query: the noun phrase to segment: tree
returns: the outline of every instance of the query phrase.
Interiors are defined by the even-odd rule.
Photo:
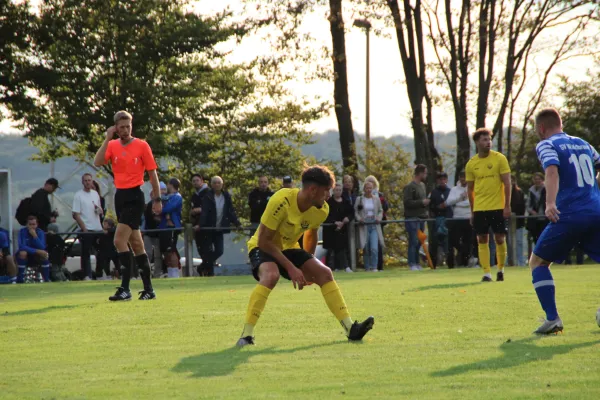
[[[595,74],[590,73],[587,80],[573,82],[566,77],[563,77],[560,92],[565,100],[562,114],[564,129],[568,134],[580,137],[589,142],[595,149],[600,149],[600,136],[597,129],[600,125],[600,91],[598,90],[600,82],[600,72],[593,73]],[[597,61],[596,65],[600,65]]]
[[[253,184],[257,174],[298,174],[303,159],[299,148],[311,140],[306,125],[321,116],[325,109],[319,105],[311,106],[290,100],[280,81],[265,81],[255,78],[260,61],[254,60],[244,64],[231,64],[216,49],[217,44],[230,40],[240,40],[252,27],[230,22],[230,14],[224,13],[208,18],[183,11],[186,1],[158,0],[142,0],[134,2],[108,2],[101,0],[45,0],[40,7],[33,31],[30,52],[33,65],[24,70],[35,108],[11,104],[10,109],[16,119],[23,119],[29,138],[40,149],[39,160],[47,161],[70,155],[81,161],[88,161],[104,139],[102,133],[112,124],[112,117],[118,109],[128,109],[133,115],[134,134],[148,141],[160,162],[161,176],[176,176],[186,183],[198,167],[208,173],[221,175],[229,187],[241,192]],[[243,196],[237,196],[241,206]]]
[[[350,106],[348,96],[348,81],[346,61],[345,34],[344,20],[342,14],[342,0],[329,0],[330,12],[329,19],[332,42],[333,75],[334,83],[334,106],[338,125],[344,172],[355,175],[357,171],[357,166],[356,147],[352,123]]]
[[[404,0],[404,9],[401,11],[397,0],[388,0],[387,4],[392,16],[406,81],[406,86],[412,112],[411,120],[414,136],[416,163],[425,164],[431,172],[428,176],[428,186],[432,188],[435,181],[435,175],[432,171],[438,171],[440,167],[440,157],[435,147],[433,136],[432,100],[427,90],[426,63],[425,57],[422,12],[422,0],[416,0],[414,7],[409,0]],[[424,100],[426,104],[426,114],[423,109]]]
[[[31,107],[31,103],[26,94],[26,88],[24,84],[24,67],[27,63],[25,56],[30,45],[31,24],[33,20],[33,16],[28,12],[29,4],[25,2],[17,4],[10,0],[0,0],[0,106],[7,106],[11,104],[20,104],[20,107],[27,108]],[[0,112],[0,122],[3,116]]]

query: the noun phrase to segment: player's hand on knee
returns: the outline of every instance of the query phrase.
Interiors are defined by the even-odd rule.
[[[306,281],[304,275],[302,271],[296,267],[295,267],[289,271],[288,272],[288,273],[293,284],[295,289],[296,288],[302,290],[305,285],[306,285]]]

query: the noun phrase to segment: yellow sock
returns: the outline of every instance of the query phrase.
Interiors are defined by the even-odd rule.
[[[487,243],[484,244],[480,243],[479,245],[478,243],[479,261],[481,266],[484,271],[484,273],[490,273],[491,271],[490,260],[490,253],[489,244]]]
[[[330,310],[339,321],[348,333],[352,325],[352,321],[347,307],[345,301],[337,284],[335,281],[330,281],[321,287],[322,294],[326,303]]]
[[[503,271],[503,269],[505,265],[507,254],[507,246],[506,241],[501,244],[496,244],[496,252],[497,266],[499,270],[499,271]]]
[[[253,334],[253,330],[261,314],[265,307],[268,297],[272,290],[264,286],[258,284],[253,291],[251,295],[249,300],[245,322],[244,330],[241,337],[252,336]]]

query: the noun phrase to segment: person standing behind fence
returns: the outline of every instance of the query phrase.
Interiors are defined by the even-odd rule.
[[[190,221],[194,230],[194,237],[197,249],[199,255],[202,254],[202,242],[203,236],[200,230],[200,221],[202,210],[202,203],[204,196],[209,192],[209,188],[206,182],[209,179],[198,173],[192,176],[192,184],[194,188],[194,193],[191,200]],[[197,269],[199,275],[202,275],[202,268],[200,264]]]
[[[511,198],[511,211],[518,217],[524,217],[526,210],[526,202],[524,193],[517,183],[516,176],[512,175],[511,178],[512,187]],[[516,221],[516,225],[515,238],[510,238],[513,240],[516,247],[516,255],[517,259],[512,262],[516,262],[517,266],[525,266],[526,260],[524,250],[524,242],[525,218],[518,218]]]
[[[60,187],[58,181],[54,178],[49,178],[45,183],[44,187],[41,188],[32,194],[28,213],[37,217],[39,230],[46,231],[51,219],[53,213],[49,197],[52,194]]]
[[[363,195],[358,197],[355,204],[355,215],[356,221],[360,224],[358,229],[359,235],[359,243],[364,252],[364,263],[365,271],[378,272],[377,266],[378,252],[378,248],[384,246],[383,234],[380,226],[383,216],[383,211],[381,203],[378,197],[373,195],[374,185],[370,182],[365,182],[363,186]]]
[[[527,227],[534,245],[537,243],[539,237],[548,223],[548,220],[545,215],[546,191],[544,181],[544,175],[538,172],[533,175],[533,184],[529,190],[529,197],[527,210],[530,216],[534,216],[535,218],[530,217],[527,221]]]
[[[327,252],[326,265],[330,267],[333,271],[344,270],[349,273],[353,272],[349,265],[347,257],[348,245],[348,225],[354,218],[354,209],[349,200],[342,197],[343,188],[341,183],[337,183],[333,190],[333,195],[327,201],[329,208],[329,214],[324,223],[334,225],[323,227],[323,247]]]
[[[371,175],[365,178],[365,182],[370,182],[374,185],[373,194],[374,196],[378,197],[382,206],[383,214],[381,226],[382,234],[384,230],[385,222],[387,219],[387,213],[389,210],[389,205],[383,193],[379,191],[380,186],[379,182],[375,176]],[[379,271],[383,270],[384,261],[383,254],[383,246],[379,246],[378,251],[378,261],[377,268]]]
[[[511,215],[510,203],[511,199],[510,167],[505,156],[498,152],[491,150],[493,132],[486,128],[480,128],[473,134],[473,139],[476,144],[478,153],[466,165],[466,178],[468,186],[468,191],[472,212],[472,223],[477,235],[479,255],[479,260],[484,271],[483,282],[492,282],[491,275],[489,237],[489,232],[491,227],[495,237],[498,273],[496,281],[504,281],[504,267],[507,255],[506,236],[506,221]]]
[[[159,232],[144,232],[143,236],[145,251],[149,258],[153,261],[154,271],[153,276],[157,278],[161,277],[164,272],[163,269],[163,262],[162,258],[163,256],[160,249],[160,237]],[[150,200],[146,205],[144,216],[144,229],[145,231],[158,229],[163,215],[156,215],[153,211],[153,200]],[[161,194],[161,198],[165,198],[167,194],[167,185],[163,182],[159,182],[159,186]]]
[[[358,194],[357,192],[354,178],[350,175],[343,175],[343,190],[342,197],[348,201],[352,204],[353,208]]]
[[[211,179],[211,189],[203,199],[200,224],[202,235],[202,271],[204,276],[214,276],[214,268],[218,259],[221,257],[224,251],[224,234],[230,233],[230,228],[232,224],[238,227],[241,226],[232,203],[231,195],[227,191],[223,190],[223,181],[221,177],[216,176]],[[209,229],[202,232],[203,228],[214,228]]]
[[[76,192],[73,200],[72,215],[82,233],[79,237],[79,241],[81,246],[81,255],[80,259],[81,269],[85,275],[84,280],[88,281],[92,279],[91,258],[92,251],[94,250],[97,237],[94,233],[98,233],[102,231],[101,216],[103,213],[99,193],[94,189],[93,178],[91,174],[87,173],[82,176],[83,189]]]
[[[448,268],[454,268],[454,252],[450,250],[448,241],[449,237],[448,227],[452,221],[446,221],[453,216],[452,209],[447,203],[450,192],[450,188],[447,187],[448,175],[444,172],[438,172],[436,179],[436,186],[430,194],[430,210],[431,216],[435,219],[433,232],[430,233],[430,246],[431,256],[434,268],[443,262],[441,256],[446,258]]]
[[[145,205],[144,194],[140,187],[144,184],[144,172],[147,171],[152,187],[153,213],[160,214],[162,209],[157,168],[151,149],[148,143],[132,136],[132,115],[125,111],[118,111],[114,117],[115,125],[108,128],[104,142],[95,156],[94,165],[98,167],[111,163],[114,176],[114,182],[117,189],[115,196],[115,206],[118,222],[115,234],[115,245],[119,254],[119,258],[122,268],[122,283],[114,295],[109,297],[109,301],[126,301],[132,298],[129,286],[134,262],[133,256],[129,247],[129,243],[135,255],[135,264],[139,268],[144,288],[140,293],[139,300],[151,300],[156,298],[151,281],[151,272],[140,229]],[[113,140],[115,134],[119,137]]]
[[[250,232],[250,236],[253,236],[260,223],[261,218],[265,210],[270,197],[274,194],[269,188],[269,182],[267,176],[261,176],[258,181],[258,187],[251,191],[248,196],[248,204],[250,208],[250,222],[254,229]]]
[[[112,261],[117,272],[120,268],[120,264],[118,254],[114,244],[114,240],[116,225],[113,219],[106,217],[103,222],[103,233],[97,237],[97,257],[96,272],[97,280],[112,280],[110,269],[110,262]],[[103,279],[103,271],[106,276]]]
[[[105,198],[101,195],[100,186],[99,182],[95,180],[93,182],[93,188],[98,194],[100,199],[100,203],[102,212],[103,213],[99,216],[102,223],[106,215],[106,207]]]
[[[420,241],[417,236],[418,230],[425,231],[425,220],[428,217],[427,210],[431,200],[426,197],[426,188],[424,182],[427,178],[427,167],[422,164],[417,164],[414,170],[414,177],[412,182],[405,186],[403,193],[404,215],[406,220],[405,225],[408,238],[408,262],[410,270],[421,270],[419,258]]]
[[[167,187],[168,195],[163,205],[159,229],[175,229],[182,228],[182,214],[183,198],[179,192],[180,182],[177,178],[173,178],[168,181]],[[179,277],[179,255],[177,245],[180,231],[171,230],[160,232],[160,249],[164,261],[167,266],[168,274],[169,278]]]
[[[465,171],[459,172],[459,180],[451,190],[445,203],[452,208],[454,221],[449,225],[449,233],[450,247],[459,250],[456,258],[458,266],[466,266],[474,262],[470,262],[472,245],[473,229],[470,223],[471,213],[467,190],[467,185]]]

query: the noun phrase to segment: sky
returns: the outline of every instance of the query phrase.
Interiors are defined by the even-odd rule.
[[[398,45],[394,31],[387,30],[388,36],[378,36],[371,34],[370,46],[371,86],[370,94],[371,136],[412,135],[410,124],[410,110]],[[366,39],[364,31],[352,26],[352,16],[345,13],[347,62],[349,99],[355,133],[365,133],[365,105]],[[286,84],[300,98],[304,97],[313,98],[319,95],[326,100],[333,100],[333,82],[323,81],[307,83],[301,80]],[[191,2],[191,9],[204,15],[220,11],[227,7],[238,13],[241,9],[241,0],[200,0]],[[331,45],[329,25],[322,11],[308,16],[308,25],[311,33],[318,45]],[[244,41],[241,46],[226,44],[232,52],[231,57],[232,61],[246,61],[252,59],[259,47],[264,51],[269,51],[269,45],[252,38]],[[578,58],[560,65],[556,70],[554,83],[559,73],[574,77],[583,77],[592,64],[591,59]],[[437,106],[434,110],[434,128],[438,131],[452,131],[454,127],[453,110],[448,106]],[[309,128],[318,134],[329,130],[337,130],[337,123],[334,112],[311,124]],[[10,122],[5,120],[0,125],[0,132],[11,131]],[[433,63],[435,55],[429,46],[425,57]],[[536,60],[539,65],[549,58],[549,54],[540,54]],[[538,81],[532,77],[528,84],[528,90],[533,91]]]

